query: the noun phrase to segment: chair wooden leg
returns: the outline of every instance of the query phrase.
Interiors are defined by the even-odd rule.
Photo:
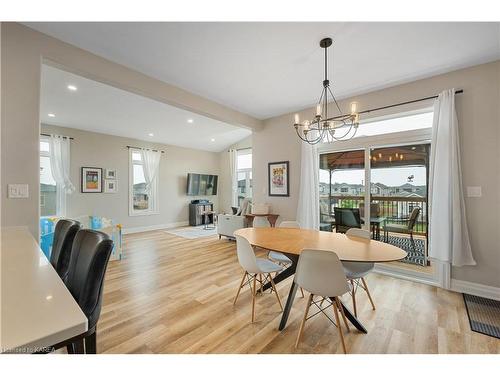
[[[375,310],[376,310],[373,300],[370,293],[366,282],[364,278],[361,278],[361,280],[363,284],[365,290],[372,306],[372,309]]]
[[[260,290],[260,294],[263,295],[263,285],[262,278],[262,274],[259,274]]]
[[[73,354],[75,353],[73,344],[69,344],[65,347],[67,348],[67,353],[69,354]]]
[[[342,317],[348,332],[350,332],[350,328],[348,324],[348,322],[346,318],[344,310],[342,306],[338,297],[335,297],[335,302],[338,308],[341,313]]]
[[[85,337],[85,350],[86,354],[96,354],[96,330],[94,330],[94,332],[89,336]]]
[[[308,312],[312,302],[313,296],[313,294],[310,294],[306,307],[303,318],[301,322],[298,334],[295,345],[295,348],[297,348],[301,338],[303,331],[304,326],[307,319]]]
[[[256,290],[256,286],[257,274],[255,274],[253,280],[252,300],[252,323],[254,322],[255,318],[255,308]]]
[[[246,270],[245,272],[242,279],[236,295],[233,302],[233,305],[235,305],[240,293],[242,286],[243,288],[244,281],[247,275],[247,274]]]
[[[355,289],[354,280],[351,279],[352,292],[351,293],[353,305],[354,314],[357,319],[357,308],[356,304]]]
[[[269,273],[270,279],[270,280],[272,288],[274,291],[278,300],[279,306],[280,304],[281,311],[283,311],[283,306],[278,292],[275,284],[270,274]]]
[[[337,305],[335,303],[331,306],[333,306],[333,308],[337,325],[337,326],[341,340],[342,345],[344,353],[345,354],[347,354],[343,333],[341,327],[338,313],[337,309]]]
[[[300,288],[300,291],[303,299],[305,297],[304,292],[302,288]]]

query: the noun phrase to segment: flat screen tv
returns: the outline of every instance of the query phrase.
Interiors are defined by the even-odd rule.
[[[187,195],[192,196],[202,196],[217,195],[218,175],[199,174],[193,173],[188,173],[187,180]]]

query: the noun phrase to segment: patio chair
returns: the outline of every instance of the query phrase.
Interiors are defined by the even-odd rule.
[[[334,207],[335,221],[335,227],[337,233],[346,233],[349,229],[354,228],[361,228],[360,212],[358,208],[344,208]]]
[[[410,240],[413,251],[417,251],[416,250],[415,242],[413,237],[414,227],[421,210],[421,207],[414,207],[410,215],[407,219],[397,219],[395,223],[390,223],[386,222],[384,226],[384,242],[388,243],[388,233],[391,232],[396,233],[407,234],[410,236]]]

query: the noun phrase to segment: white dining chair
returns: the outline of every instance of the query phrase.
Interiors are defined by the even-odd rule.
[[[241,290],[245,285],[249,285],[252,295],[252,324],[255,319],[255,303],[257,291],[257,280],[259,281],[261,290],[264,283],[269,280],[274,291],[282,312],[283,308],[281,300],[271,274],[283,270],[283,266],[277,264],[267,259],[259,258],[256,257],[252,246],[247,239],[239,235],[235,235],[236,239],[238,260],[240,265],[245,271],[232,305],[236,304],[236,303]]]
[[[357,317],[356,293],[359,288],[363,289],[366,293],[372,306],[373,310],[375,310],[375,306],[364,277],[374,269],[374,262],[353,262],[343,261],[342,265],[347,278],[351,284],[351,292],[354,314]],[[370,231],[357,228],[351,228],[346,233],[347,236],[357,237],[370,240]]]
[[[269,251],[268,256],[269,259],[285,267],[285,268],[290,266],[291,264],[292,266],[292,260],[289,258],[284,254],[280,252],[274,251]],[[295,228],[300,229],[300,224],[296,221],[282,221],[279,225],[280,228]],[[302,297],[304,297],[304,294],[302,288],[300,289]]]
[[[340,312],[348,331],[350,331],[344,312],[343,308],[338,297],[348,292],[350,288],[343,270],[342,265],[336,253],[330,251],[306,249],[302,251],[298,263],[294,281],[299,286],[310,293],[306,306],[303,318],[301,322],[295,346],[297,349],[304,329],[305,322],[309,319],[321,312],[333,323],[337,326],[341,341],[342,347],[345,354],[347,352],[338,312]],[[335,324],[324,311],[332,305],[335,318]],[[309,309],[313,304],[320,310],[308,317]],[[331,302],[325,307],[320,306],[319,302],[326,300],[330,301],[331,297]],[[314,296],[321,297],[321,300],[315,301]]]

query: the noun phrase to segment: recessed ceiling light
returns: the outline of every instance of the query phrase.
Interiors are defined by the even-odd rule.
[[[211,142],[215,142],[215,139],[213,138],[211,138]]]
[[[67,86],[68,90],[73,91],[77,91],[77,87],[73,85],[69,85]]]
[[[53,113],[48,113],[48,117],[55,117],[55,114]]]
[[[193,123],[194,121],[194,120],[190,118],[190,119],[187,120],[188,123]]]
[[[153,137],[155,135],[152,133],[147,134],[151,137]]]

